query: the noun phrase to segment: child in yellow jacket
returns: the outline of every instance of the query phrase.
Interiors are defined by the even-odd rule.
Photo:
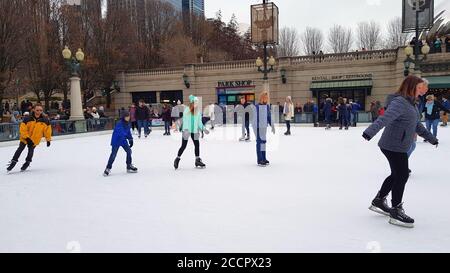
[[[49,147],[51,143],[51,139],[52,131],[50,123],[48,119],[43,116],[43,108],[41,104],[36,104],[34,110],[30,116],[26,117],[20,125],[20,142],[19,146],[12,159],[7,169],[8,172],[14,168],[18,162],[20,156],[24,149],[28,146],[28,153],[24,164],[21,169],[23,171],[27,170],[32,160],[33,156],[35,147],[38,146],[44,136],[47,142],[47,147]]]

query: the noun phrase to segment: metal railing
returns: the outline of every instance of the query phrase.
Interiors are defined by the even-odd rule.
[[[67,135],[85,133],[111,130],[114,128],[116,120],[113,118],[103,118],[99,119],[79,120],[76,121],[66,120],[55,120],[51,121],[52,131],[53,136]],[[4,123],[0,125],[0,142],[18,140],[20,136],[19,130],[20,124]]]

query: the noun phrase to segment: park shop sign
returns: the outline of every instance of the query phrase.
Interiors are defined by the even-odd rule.
[[[252,86],[253,81],[249,80],[244,80],[246,81],[219,81],[218,83],[218,87],[221,88],[226,88],[241,87],[245,87]]]
[[[369,74],[371,73],[367,74],[360,74],[340,75],[325,75],[312,77],[312,81],[331,81],[350,80],[368,79],[372,79],[373,78],[373,74]]]

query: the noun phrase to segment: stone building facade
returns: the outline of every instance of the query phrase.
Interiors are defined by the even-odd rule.
[[[279,58],[274,69],[269,75],[269,80],[271,103],[284,102],[286,96],[291,96],[294,102],[302,105],[309,100],[319,101],[325,95],[335,98],[340,96],[359,101],[368,111],[371,101],[379,101],[383,103],[387,95],[396,91],[404,77],[404,61],[406,57],[403,47],[395,50],[384,50],[283,58]],[[250,100],[254,100],[263,88],[263,75],[258,71],[254,60],[217,63],[189,64],[182,67],[166,68],[142,71],[126,71],[118,73],[117,78],[120,84],[121,92],[114,94],[114,105],[117,110],[123,107],[127,108],[133,102],[143,98],[147,103],[174,103],[179,99],[186,102],[189,95],[193,94],[202,98],[204,104],[216,103],[228,105],[236,104],[241,96],[245,96]],[[430,54],[422,66],[423,71],[422,75],[430,80],[432,90],[437,89],[445,95],[450,95],[450,53],[443,49],[442,53]]]

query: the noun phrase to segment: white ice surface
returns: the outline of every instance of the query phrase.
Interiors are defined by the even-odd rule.
[[[200,170],[194,169],[193,145],[191,141],[182,159],[180,170],[174,172],[172,164],[179,146],[181,136],[163,137],[161,131],[154,132],[149,139],[134,140],[133,158],[139,174],[126,174],[124,165],[125,153],[120,151],[111,176],[105,179],[102,175],[110,150],[108,135],[55,141],[49,149],[42,145],[37,148],[33,164],[27,173],[18,172],[25,157],[25,152],[14,173],[7,175],[4,168],[0,176],[0,252],[305,252],[450,252],[450,180],[449,175],[450,129],[439,128],[440,145],[438,149],[420,141],[410,163],[413,174],[407,185],[404,199],[406,212],[417,220],[414,230],[388,225],[388,218],[369,211],[368,206],[389,171],[387,162],[377,146],[378,137],[368,144],[361,138],[363,127],[344,131],[297,127],[293,129],[293,137],[277,136],[271,137],[268,157],[272,165],[267,168],[256,167],[255,143],[238,143],[240,128],[218,128],[201,143],[201,155],[208,169]],[[16,147],[0,147],[0,166],[6,166]],[[285,128],[278,128],[278,133],[282,133]]]

